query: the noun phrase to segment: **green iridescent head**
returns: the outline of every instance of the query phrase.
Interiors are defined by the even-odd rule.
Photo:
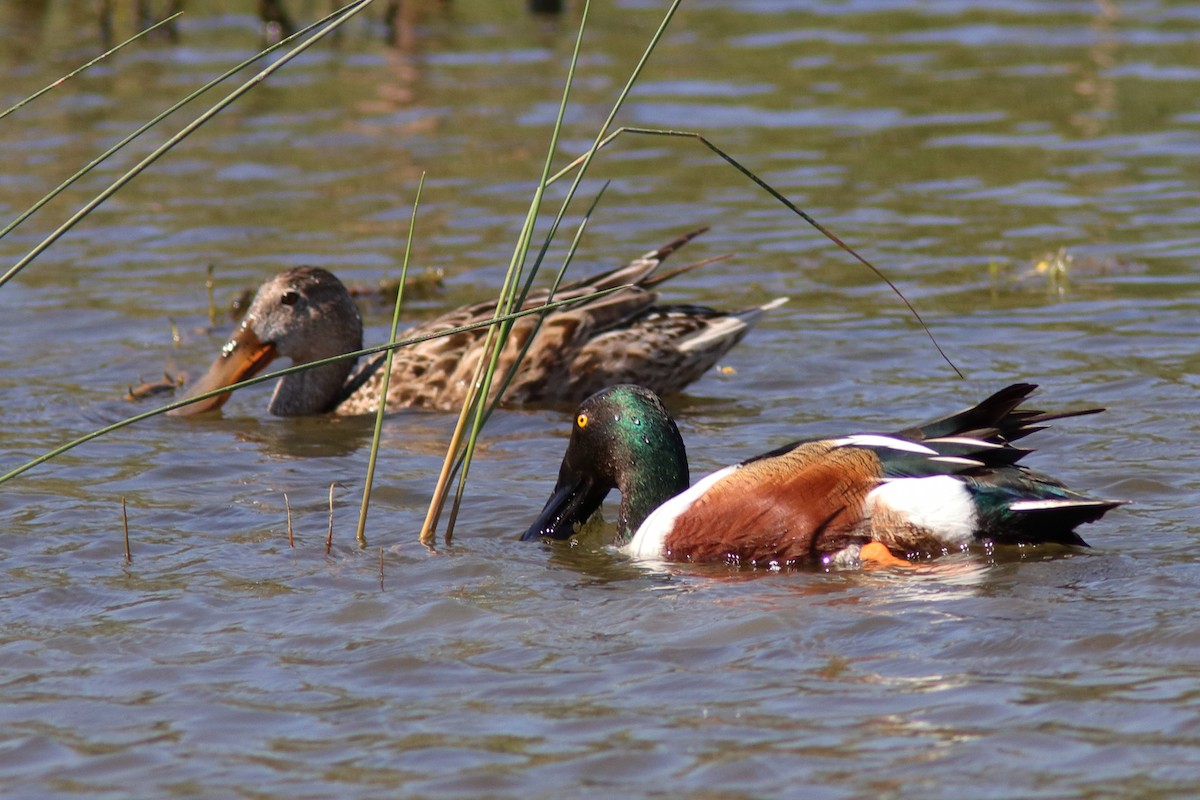
[[[577,410],[570,441],[561,466],[555,490],[538,519],[521,538],[528,541],[542,536],[565,540],[599,508],[607,494],[615,487],[622,496],[617,523],[620,538],[625,541],[656,507],[688,487],[689,477],[685,448],[675,423],[655,393],[637,385],[619,385],[602,390],[584,401]]]

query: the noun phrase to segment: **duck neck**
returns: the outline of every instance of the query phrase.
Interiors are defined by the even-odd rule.
[[[354,367],[354,359],[347,359],[284,376],[277,385],[269,406],[269,413],[278,416],[302,416],[320,414],[332,411],[339,397],[342,388]]]
[[[661,451],[651,459],[640,459],[629,465],[624,480],[618,483],[621,499],[617,521],[618,535],[618,545],[627,544],[648,516],[663,503],[687,489],[689,485],[689,472],[685,453],[681,446],[677,449]]]

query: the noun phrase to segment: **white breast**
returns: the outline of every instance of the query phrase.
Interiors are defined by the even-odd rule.
[[[676,519],[715,484],[739,468],[740,464],[723,468],[707,476],[684,492],[665,502],[649,515],[638,529],[630,542],[620,550],[634,558],[651,559],[660,558],[664,553],[664,542],[673,529]]]

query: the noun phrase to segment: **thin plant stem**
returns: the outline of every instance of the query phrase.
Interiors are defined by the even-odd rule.
[[[379,579],[380,591],[384,592],[384,550],[383,546],[379,546]]]
[[[217,315],[214,288],[215,290],[214,281],[215,264],[209,264],[206,269],[206,278],[205,282],[208,304],[208,311],[209,325],[215,328]]]
[[[535,274],[599,146],[640,76],[682,1],[674,0],[665,13],[659,26],[651,38],[596,135],[593,145],[585,155],[550,227],[533,268]],[[519,251],[523,262],[528,247],[533,225],[547,181],[549,161],[555,149],[552,145],[546,166],[523,230]],[[574,70],[586,20],[588,5],[586,2],[575,53],[572,60],[560,113],[552,137],[556,144],[568,92],[574,77]],[[486,398],[510,324],[501,330],[501,340],[492,354],[491,363],[479,396]],[[468,470],[473,452],[473,443],[487,415],[482,401],[477,409],[473,436],[466,456],[462,462],[464,471]],[[446,502],[444,496],[434,498],[439,503]]]
[[[477,437],[485,418],[486,401],[498,360],[511,329],[511,323],[507,323],[499,332],[495,346],[491,349],[486,372],[481,381],[473,381],[471,391],[466,399],[439,476],[439,480],[427,519],[427,525],[422,530],[422,541],[432,540],[432,528],[445,503],[447,487],[455,466],[455,457],[459,452],[465,420],[474,404],[475,417],[465,450],[457,463],[462,465],[462,472],[451,513],[444,535],[446,542],[452,541],[453,531]],[[533,230],[540,210],[572,87],[590,7],[590,0],[585,0],[581,20],[558,111],[538,184],[531,202],[497,302],[497,314],[503,308],[510,310],[522,301],[526,292],[515,293],[532,238]],[[544,245],[534,265],[531,276],[536,274],[547,249]],[[485,345],[484,352],[490,352]]]
[[[534,223],[546,187],[545,179],[549,170],[570,92],[574,70],[577,60],[590,6],[590,0],[586,0],[566,81],[542,174],[526,216],[497,301],[494,319],[512,308],[511,290],[518,280],[521,265],[526,257]],[[420,543],[428,547],[433,547],[437,522],[445,502],[455,458],[459,451],[467,420],[479,397],[487,398],[486,387],[481,385],[479,374],[486,360],[481,358],[469,387],[447,449],[419,536]],[[502,329],[495,352],[501,350],[508,329]],[[483,352],[488,352],[491,343],[493,327],[486,338]],[[452,540],[452,530],[446,537],[447,544]]]
[[[121,501],[122,516],[124,540],[124,547],[125,563],[129,565],[132,561],[126,503],[126,497],[122,496]]]
[[[226,387],[170,403],[148,411],[137,414],[88,433],[41,455],[0,476],[0,485],[74,448],[107,434],[152,417],[161,415],[178,408],[228,392],[265,382],[290,374],[337,361],[371,355],[458,333],[496,325],[505,321],[531,315],[581,302],[581,298],[570,298],[515,312],[496,319],[486,320],[414,337],[398,342],[378,345],[344,354],[285,368],[244,380]],[[595,299],[629,288],[627,284],[586,296],[583,300]]]
[[[168,24],[181,16],[184,12],[180,11],[143,30],[56,80],[50,84],[0,113],[0,121],[34,100],[62,85],[67,81],[114,54],[128,45],[145,36],[160,27]]]
[[[590,7],[590,0],[585,0],[578,32],[556,119],[541,176],[532,199],[498,297],[495,316],[511,310],[517,298],[512,289],[519,283],[522,266],[527,256],[533,230],[540,208],[570,93]],[[461,446],[467,418],[474,407],[481,408],[486,399],[491,377],[512,325],[508,324],[501,328],[488,360],[488,371],[481,381],[477,378],[471,382],[457,423],[449,444],[419,537],[420,541],[427,546],[433,546],[436,523],[444,506],[455,458]],[[487,353],[493,337],[489,333],[483,352]],[[448,529],[446,537],[448,543],[452,537],[452,530]],[[475,425],[480,425],[477,411]]]
[[[379,447],[383,420],[385,415],[393,361],[395,350],[388,350],[382,370],[380,396],[375,422],[356,534],[356,539],[360,547],[366,547],[365,528]],[[426,175],[422,173],[416,192],[410,223],[390,332],[388,342],[395,342],[399,323],[402,302],[415,230],[416,217]]]
[[[469,393],[461,408],[446,456],[443,461],[435,488],[419,537],[421,544],[427,547],[435,547],[435,529],[442,510],[453,468],[454,458],[466,429],[467,421],[470,415],[472,395]],[[478,362],[470,384],[473,389],[478,388],[485,363],[485,359],[481,358]],[[483,349],[486,353],[496,328],[489,328]],[[451,538],[447,537],[446,544],[450,543]]]
[[[331,552],[334,528],[334,489],[338,482],[335,481],[330,483],[329,492],[329,523],[326,546],[326,555],[329,556]]]
[[[290,505],[290,500],[286,491],[283,495],[285,501],[285,505],[287,521],[287,535],[289,547],[294,550],[295,548],[293,532],[292,511]]]
[[[200,87],[146,122],[95,158],[17,217],[0,231],[0,238],[2,238],[89,172],[150,129],[180,109],[205,93],[263,57],[306,35],[323,24],[338,17],[343,11],[339,10],[310,25],[238,64]]]
[[[880,278],[903,303],[916,320],[940,356],[954,371],[959,378],[965,377],[959,368],[947,355],[918,311],[894,283],[878,268],[814,218],[773,187],[703,135],[697,132],[629,127],[623,127],[614,131],[553,176],[549,181],[554,182],[578,167],[582,173],[595,151],[607,145],[624,133],[665,137],[691,138],[698,141],[775,199]]]
[[[486,407],[482,416],[472,430],[467,447],[459,456],[452,471],[461,469],[455,497],[447,523],[445,534],[447,542],[451,540],[465,491],[471,457],[473,453],[479,433],[501,401],[502,396],[513,379],[535,338],[545,318],[544,313],[535,320],[533,329],[525,341],[515,360],[504,376],[493,400]],[[608,184],[606,183],[579,225],[562,265],[549,290],[549,297],[553,297],[574,257],[586,227]]]
[[[85,205],[35,247],[0,277],[1,287],[106,200],[200,127],[278,70],[370,5],[375,0],[359,0],[340,17],[319,30],[310,38],[288,52],[278,60],[233,91],[153,151]]]

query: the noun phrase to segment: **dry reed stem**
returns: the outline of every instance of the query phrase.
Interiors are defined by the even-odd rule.
[[[216,327],[217,315],[214,288],[214,279],[215,265],[209,264],[206,269],[206,277],[205,284],[207,293],[209,326]]]
[[[444,507],[456,455],[461,447],[467,419],[472,410],[476,411],[470,442],[475,440],[497,362],[512,325],[506,322],[501,328],[489,328],[482,353],[492,352],[490,359],[481,359],[463,402],[459,419],[449,445],[419,538],[424,546],[432,546],[437,522]],[[590,9],[590,0],[584,0],[579,28],[555,123],[543,168],[496,302],[493,323],[505,312],[517,307],[524,296],[518,292],[522,272],[547,184],[547,180],[563,123]],[[547,237],[548,244],[586,167],[582,167]],[[468,446],[464,464],[468,466],[473,448]],[[452,537],[452,529],[448,528],[446,538],[447,545]],[[535,275],[541,260],[540,255],[533,269]],[[674,0],[675,7],[682,0]],[[484,371],[485,360],[489,364]]]
[[[292,512],[288,495],[285,491],[284,496],[287,519],[287,534],[289,547],[295,549],[293,533]]]
[[[334,519],[334,489],[337,484],[336,481],[330,483],[329,492],[329,524],[326,547],[326,556],[330,554],[332,546]]]
[[[546,161],[507,274],[497,302],[498,308],[505,302],[516,304],[520,302],[514,293],[527,255],[534,228],[548,181],[551,162],[556,149],[577,64],[590,3],[585,0],[575,46]],[[673,0],[596,135],[592,146],[585,155],[546,235],[546,240],[531,273],[536,274],[546,250],[554,236],[592,160],[683,0]],[[481,390],[469,395],[464,404],[464,415],[468,404],[479,403],[462,467],[464,477],[469,467],[476,440],[486,414],[484,400],[476,400],[477,394],[486,399],[497,365],[500,352],[507,338],[511,326],[506,324],[500,331],[500,336],[492,353],[490,365],[484,376]],[[438,491],[430,502],[430,516],[439,515],[446,498],[444,485],[440,481]],[[460,484],[460,492],[456,495],[455,508],[459,505],[464,484]],[[446,540],[452,538],[452,526],[447,525]],[[447,454],[446,461],[452,460],[457,449]],[[443,474],[448,473],[448,465],[443,464]],[[422,529],[422,542],[426,539],[426,531]],[[427,536],[432,539],[432,530]]]
[[[447,494],[448,485],[451,478],[455,455],[458,451],[465,433],[468,418],[477,398],[485,365],[486,359],[480,358],[472,379],[442,465],[434,492],[419,538],[422,545],[432,548],[435,544],[435,531]],[[489,328],[482,351],[487,352],[496,329],[493,325]]]
[[[452,476],[459,468],[459,483],[446,526],[444,537],[447,544],[451,542],[464,495],[471,460],[476,446],[478,434],[500,402],[541,328],[544,317],[540,315],[534,322],[532,330],[507,373],[503,377],[490,405],[480,403],[475,423],[465,449],[461,452],[451,472]],[[580,223],[560,269],[549,290],[549,297],[553,297],[574,257],[583,234],[608,185],[607,182],[597,195]],[[532,273],[517,301],[517,306],[524,303],[532,282]],[[543,259],[540,253],[537,264]]]

